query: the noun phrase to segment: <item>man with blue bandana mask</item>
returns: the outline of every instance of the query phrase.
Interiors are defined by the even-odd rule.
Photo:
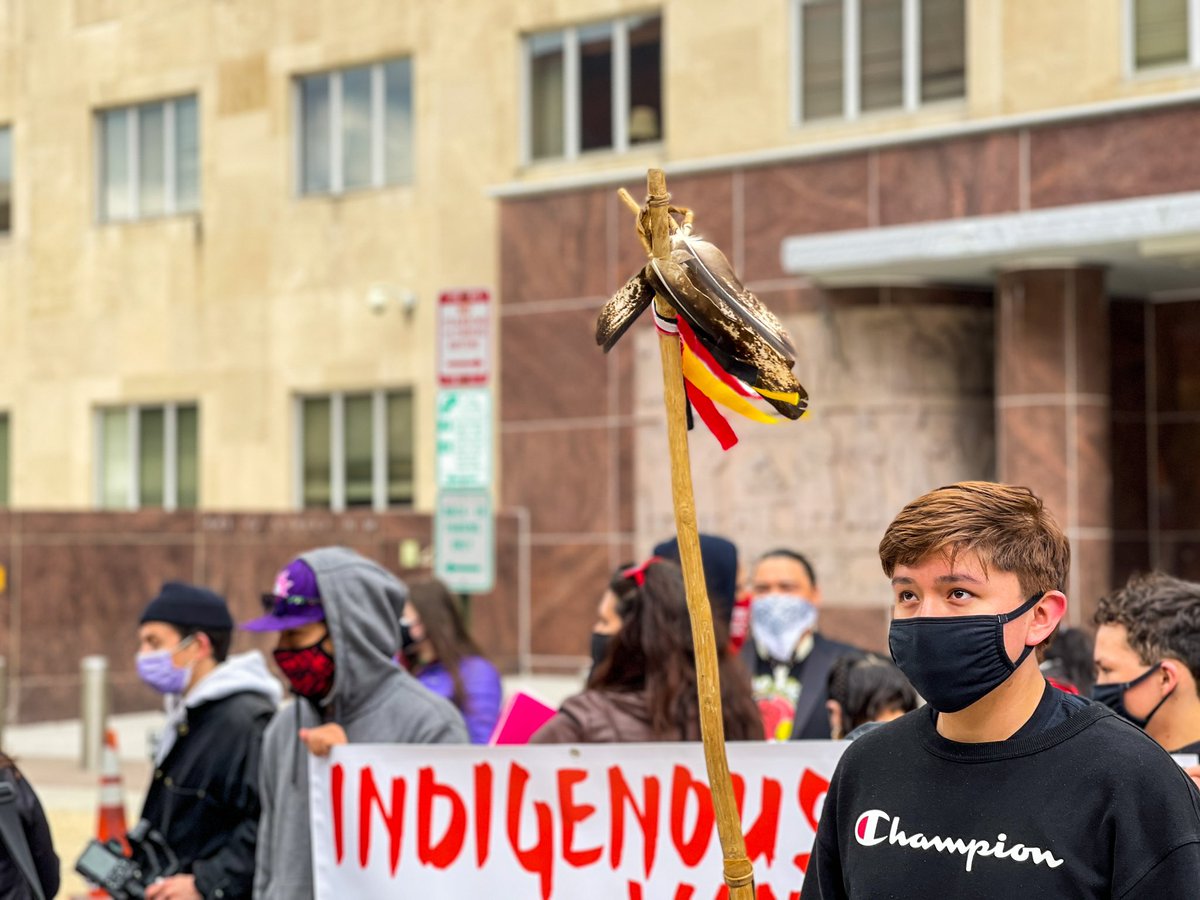
[[[765,554],[756,564],[751,578],[750,636],[741,649],[742,658],[752,676],[752,689],[762,717],[767,740],[831,738],[826,710],[828,674],[835,662],[846,654],[862,654],[858,648],[826,638],[818,632],[818,610],[822,597],[812,566],[804,556],[791,550],[779,549]]]

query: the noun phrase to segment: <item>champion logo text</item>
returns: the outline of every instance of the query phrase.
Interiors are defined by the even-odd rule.
[[[862,812],[855,824],[855,838],[858,844],[869,847],[884,843],[917,850],[943,852],[965,856],[965,870],[969,873],[977,856],[1008,860],[1019,863],[1028,862],[1053,869],[1063,865],[1063,860],[1057,858],[1048,850],[1020,843],[1007,844],[1009,836],[1000,832],[994,840],[954,838],[929,835],[919,832],[908,834],[901,829],[901,820],[878,808]]]

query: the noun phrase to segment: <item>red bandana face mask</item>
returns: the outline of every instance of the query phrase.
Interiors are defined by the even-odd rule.
[[[321,700],[327,695],[332,687],[335,669],[334,658],[321,646],[328,633],[315,643],[307,647],[296,649],[275,649],[274,659],[288,680],[294,693],[313,701]]]

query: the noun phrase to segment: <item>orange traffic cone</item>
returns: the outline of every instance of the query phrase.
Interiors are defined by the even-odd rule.
[[[97,839],[103,843],[113,839],[118,840],[128,855],[130,849],[128,844],[122,780],[117,753],[117,740],[114,730],[108,729],[106,733],[100,775],[100,792],[97,831]]]
[[[113,839],[119,841],[128,856],[130,849],[128,843],[122,781],[118,759],[116,733],[111,729],[107,729],[105,737],[105,745],[103,750],[99,783],[99,805],[96,838],[103,843]],[[88,898],[105,898],[109,896],[103,889],[96,887],[89,892]]]

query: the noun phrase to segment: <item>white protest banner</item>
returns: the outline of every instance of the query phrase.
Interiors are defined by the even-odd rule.
[[[331,758],[311,760],[311,818],[317,900],[398,896],[503,900],[717,900],[728,896],[722,881],[721,854],[700,744],[595,744],[587,745],[486,747],[402,745],[347,745],[334,748]],[[760,900],[798,899],[828,781],[845,744],[810,741],[775,744],[732,743],[727,750]]]

